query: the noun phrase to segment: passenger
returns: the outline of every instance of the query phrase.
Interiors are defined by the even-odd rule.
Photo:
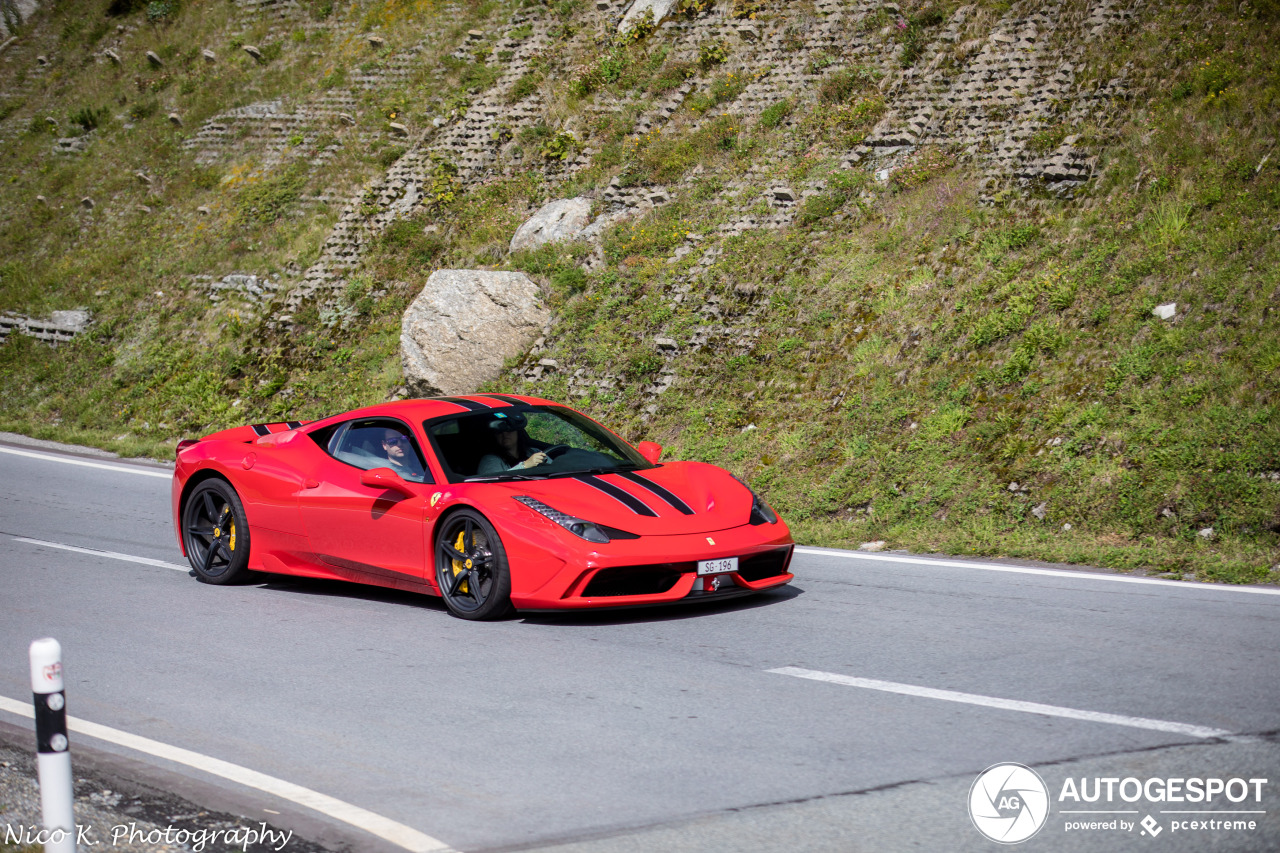
[[[500,411],[488,424],[488,428],[493,433],[497,452],[487,454],[481,458],[477,471],[477,475],[493,475],[515,470],[534,467],[545,463],[550,459],[543,451],[533,447],[523,428],[528,422],[522,413],[509,414]]]
[[[425,473],[415,451],[413,450],[411,438],[392,428],[388,428],[383,431],[382,448],[392,469],[404,479],[422,483]]]

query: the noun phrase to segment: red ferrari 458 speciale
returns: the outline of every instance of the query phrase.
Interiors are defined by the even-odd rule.
[[[451,613],[466,619],[498,618],[512,611],[630,606],[736,597],[788,583],[793,544],[788,528],[762,499],[726,470],[700,462],[659,462],[661,447],[648,441],[635,448],[580,412],[545,400],[504,395],[480,394],[386,403],[316,421],[245,426],[178,443],[171,501],[180,544],[200,581],[223,585],[253,571],[355,581],[442,596]]]

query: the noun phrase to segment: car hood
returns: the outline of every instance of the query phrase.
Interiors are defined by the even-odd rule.
[[[516,481],[487,484],[490,489],[499,489],[511,495],[531,497],[563,513],[640,535],[677,535],[719,531],[748,524],[753,498],[751,491],[725,470],[705,463],[675,462],[640,471],[594,475],[572,475],[543,480]]]

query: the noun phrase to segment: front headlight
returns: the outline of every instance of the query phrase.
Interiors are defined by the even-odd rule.
[[[638,538],[633,534],[599,525],[557,510],[534,498],[526,496],[516,496],[514,499],[554,522],[575,535],[588,541],[605,544],[616,538]]]
[[[778,522],[778,517],[763,499],[743,480],[735,475],[731,475],[751,493],[753,501],[749,518],[750,524],[757,526],[765,524],[773,524]]]
[[[778,522],[778,517],[768,505],[765,501],[753,492],[753,501],[750,518],[751,525],[773,524]]]

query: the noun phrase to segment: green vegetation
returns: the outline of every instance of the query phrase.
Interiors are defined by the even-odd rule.
[[[802,227],[810,226],[827,217],[831,216],[844,208],[858,190],[867,184],[865,173],[857,172],[853,173],[839,172],[831,175],[828,188],[823,192],[811,197],[803,204],[796,222]]]
[[[542,77],[538,72],[529,72],[521,77],[514,85],[506,97],[507,104],[513,104],[522,100],[537,91],[538,85],[541,81]]]
[[[788,99],[784,99],[766,108],[761,115],[760,122],[763,127],[770,129],[775,128],[793,112],[793,106]]]
[[[899,17],[894,23],[895,30],[903,48],[899,61],[903,68],[912,66],[923,54],[928,41],[928,36],[926,31],[944,22],[945,16],[939,8],[931,5],[925,5],[906,17]]]
[[[578,147],[577,139],[570,133],[562,131],[552,136],[542,145],[540,152],[545,158],[563,161],[568,160],[576,151]]]
[[[662,441],[669,456],[715,461],[748,478],[810,543],[845,546],[876,539],[920,551],[1021,556],[1238,582],[1263,580],[1280,560],[1280,151],[1280,62],[1271,46],[1278,13],[1273,3],[1149,3],[1122,39],[1092,41],[1077,65],[1086,88],[1128,66],[1132,98],[1110,104],[1119,125],[1070,125],[1066,109],[1021,130],[1032,154],[1049,155],[1075,135],[1095,164],[1094,178],[1069,202],[1033,186],[981,204],[978,168],[962,148],[919,146],[881,177],[846,158],[893,105],[888,82],[835,47],[805,58],[817,91],[765,105],[758,120],[724,112],[767,68],[747,68],[718,41],[678,54],[646,23],[622,37],[585,31],[583,3],[462,2],[449,9],[430,0],[307,3],[304,16],[281,32],[266,17],[234,20],[233,4],[113,2],[99,14],[55,4],[31,19],[10,55],[58,57],[41,76],[5,64],[0,109],[0,309],[35,316],[83,305],[95,324],[57,349],[18,334],[0,345],[0,429],[166,457],[176,438],[242,422],[311,417],[388,398],[400,384],[399,318],[435,268],[504,268],[536,276],[557,319],[548,352],[564,369],[527,383],[518,362],[488,388],[573,401],[631,438]],[[415,148],[385,129],[392,120],[417,130],[459,122],[510,66],[492,45],[550,30],[550,43],[501,96],[509,104],[546,103],[537,124],[500,124],[485,144],[522,152],[521,166],[468,182],[450,157],[422,158],[419,204],[384,230],[368,229],[365,251],[332,302],[306,302],[286,317],[282,295],[263,301],[210,286],[227,273],[254,273],[291,287],[321,252],[349,197],[366,220],[383,212],[386,200],[361,188]],[[284,132],[274,149],[254,144],[198,160],[189,144],[208,119],[251,104],[348,89],[358,98],[355,123]],[[671,202],[605,228],[601,240],[507,254],[510,237],[531,210],[552,198],[600,194],[615,178],[621,187],[663,188]],[[954,61],[934,38],[955,2],[868,15],[866,28],[901,53],[879,69]],[[763,192],[779,185],[801,190],[789,228],[740,230],[743,216],[766,220],[780,209]],[[688,80],[692,90],[662,130],[636,131],[638,118]],[[359,89],[353,82],[386,71],[399,45],[424,45],[412,66]],[[125,22],[120,67],[101,61],[102,40]],[[51,154],[52,139],[75,135],[90,147],[82,157]],[[733,16],[780,16],[775,5],[733,0]],[[977,2],[971,15],[992,21],[1008,4]],[[685,0],[676,13],[696,20],[711,4]],[[648,390],[671,366],[677,378],[661,395]],[[783,26],[792,51],[804,47],[803,28]],[[657,348],[657,336],[678,341],[679,358]],[[611,381],[570,384],[576,370]],[[509,21],[517,6],[538,26]],[[1176,302],[1169,320],[1152,310]]]
[[[699,64],[704,71],[723,63],[729,58],[729,47],[723,39],[714,41],[705,42],[699,46]]]

